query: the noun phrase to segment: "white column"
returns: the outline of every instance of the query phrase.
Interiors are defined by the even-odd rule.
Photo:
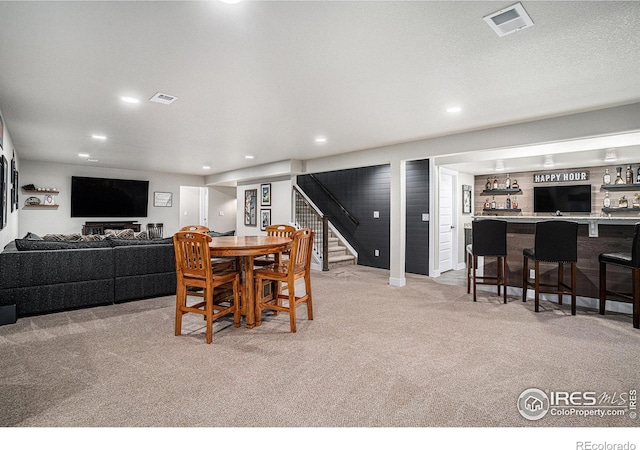
[[[405,271],[405,253],[406,231],[406,165],[405,161],[397,160],[391,160],[391,170],[390,201],[390,271],[389,284],[393,286],[401,287],[406,284]]]

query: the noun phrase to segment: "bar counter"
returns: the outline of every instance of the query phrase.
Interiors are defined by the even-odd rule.
[[[640,217],[620,216],[605,217],[597,216],[560,216],[550,215],[512,216],[504,214],[474,216],[474,220],[494,219],[507,221],[507,263],[508,285],[522,288],[523,249],[534,247],[535,224],[540,221],[555,220],[575,221],[579,224],[578,231],[577,294],[582,297],[599,298],[599,264],[598,257],[600,253],[617,252],[631,252],[634,224],[640,221]],[[607,284],[609,289],[631,292],[631,271],[607,265]],[[556,280],[556,265],[541,264],[544,282],[552,282]],[[495,258],[489,258],[487,269],[490,273],[495,273]],[[569,281],[565,274],[565,283]],[[565,303],[569,301],[565,296]]]

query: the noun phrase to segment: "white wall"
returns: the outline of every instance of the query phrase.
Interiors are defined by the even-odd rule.
[[[40,235],[51,233],[67,233],[80,232],[85,221],[116,220],[137,220],[146,230],[146,223],[164,223],[164,236],[170,236],[180,229],[180,186],[203,186],[205,177],[154,172],[138,171],[122,169],[110,169],[77,165],[68,165],[22,160],[20,168],[20,185],[33,184],[37,187],[56,187],[60,192],[55,201],[61,205],[56,209],[22,209],[26,195],[20,192],[19,228],[19,238],[30,232]],[[112,178],[144,180],[149,180],[149,195],[148,218],[124,218],[120,219],[98,218],[70,218],[71,176],[78,176]],[[155,191],[173,193],[173,207],[153,207],[153,195]]]
[[[260,209],[271,209],[271,224],[287,224],[292,222],[291,212],[292,186],[292,180],[289,178],[285,180],[264,180],[258,183],[245,184],[237,186],[238,212],[236,222],[237,235],[241,236],[246,235],[262,235],[266,233],[260,230]],[[245,190],[257,189],[257,223],[255,227],[244,225],[244,200]],[[261,206],[261,184],[271,183],[271,206]]]
[[[228,187],[215,187],[209,186],[209,228],[215,231],[224,232],[238,229],[236,227],[237,216],[241,216],[237,212],[238,203],[236,197],[236,188]]]
[[[200,187],[186,186],[180,186],[180,228],[191,225],[206,225],[200,223],[200,198],[201,194]]]
[[[12,186],[11,179],[11,161],[15,151],[16,161],[16,167],[20,175],[19,183],[22,179],[22,176],[18,153],[14,149],[5,118],[0,111],[3,121],[3,145],[1,154],[5,157],[9,166],[6,172],[8,177],[6,185],[7,194],[6,201],[9,202],[6,209],[7,213],[7,224],[0,232],[0,252],[4,246],[19,236],[18,224],[19,222],[19,215],[18,210],[11,211],[11,190]]]

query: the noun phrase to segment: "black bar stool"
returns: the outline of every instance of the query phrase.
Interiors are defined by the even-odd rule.
[[[507,236],[506,238],[507,225],[507,221],[486,219],[472,222],[472,243],[467,246],[467,293],[470,293],[470,287],[473,283],[473,301],[476,301],[476,284],[492,285],[496,285],[498,296],[501,292],[501,286],[504,286],[504,303],[507,303],[507,265],[506,261],[507,251]],[[476,276],[478,256],[497,258],[497,272],[496,276]]]
[[[608,294],[627,299],[633,301],[633,328],[640,328],[640,227],[640,223],[635,224],[631,253],[604,253],[599,255],[600,293],[599,314],[605,315],[606,295]],[[610,291],[606,288],[606,264],[611,264],[632,270],[632,294]]]
[[[558,305],[562,305],[563,295],[571,294],[571,314],[576,315],[576,274],[577,252],[577,236],[578,224],[574,222],[555,220],[536,223],[534,249],[523,249],[523,287],[522,300],[526,303],[527,291],[529,285],[535,289],[535,312],[539,312],[539,293],[558,294]],[[540,283],[540,262],[558,264],[557,284],[548,284]],[[571,286],[564,283],[564,264],[571,264]],[[533,283],[529,282],[528,271],[528,262],[530,258],[535,264],[535,277]],[[554,286],[555,290],[542,290],[541,287],[549,288]]]

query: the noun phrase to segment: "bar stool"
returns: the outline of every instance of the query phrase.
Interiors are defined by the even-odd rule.
[[[467,293],[470,293],[470,287],[473,283],[473,301],[476,301],[476,284],[492,285],[496,285],[498,297],[501,293],[501,286],[504,286],[504,303],[507,304],[507,265],[506,261],[507,251],[507,239],[506,234],[507,226],[507,222],[502,220],[494,220],[487,219],[472,222],[472,243],[466,247],[467,255]],[[497,258],[497,272],[496,276],[476,276],[477,268],[478,256]]]
[[[535,291],[535,312],[539,312],[539,293],[558,294],[558,305],[562,305],[563,295],[571,294],[571,314],[576,315],[576,274],[577,252],[577,236],[578,224],[575,222],[556,220],[536,223],[534,248],[523,249],[523,287],[522,300],[526,303],[527,290],[530,285]],[[558,264],[558,276],[557,284],[548,284],[540,283],[540,262]],[[571,286],[564,283],[564,264],[571,264]],[[535,264],[535,277],[533,283],[529,282],[528,273],[528,262],[530,258]],[[554,287],[556,290],[542,290],[541,287]]]
[[[606,295],[608,294],[627,299],[633,301],[633,328],[640,328],[640,223],[636,223],[634,228],[633,241],[631,253],[604,253],[599,255],[600,292],[599,313],[605,315]],[[632,294],[611,291],[607,290],[606,283],[606,264],[611,264],[632,270]]]

